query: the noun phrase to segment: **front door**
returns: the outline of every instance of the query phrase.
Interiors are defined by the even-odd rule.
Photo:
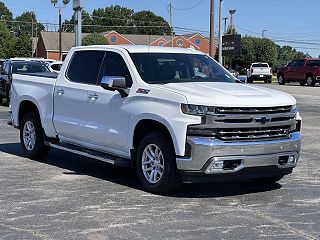
[[[104,150],[108,152],[123,156],[129,156],[128,137],[128,128],[130,116],[130,96],[122,98],[118,91],[114,91],[106,90],[99,86],[103,76],[120,76],[126,78],[127,87],[130,88],[132,84],[132,78],[129,70],[121,52],[112,51],[108,51],[105,56],[98,79],[98,84],[90,88],[88,92],[90,101],[86,117],[85,129],[92,144],[96,145],[97,148]]]

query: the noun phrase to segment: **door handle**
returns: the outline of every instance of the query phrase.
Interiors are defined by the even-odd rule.
[[[99,95],[96,93],[91,93],[93,94],[89,94],[89,99],[94,100],[98,99]]]
[[[55,92],[60,96],[62,96],[64,94],[64,90],[63,89],[59,89]]]

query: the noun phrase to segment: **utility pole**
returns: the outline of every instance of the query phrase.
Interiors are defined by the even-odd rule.
[[[215,54],[214,49],[214,0],[210,0],[211,4],[210,2],[210,44],[209,55],[212,57],[214,57],[214,52]]]
[[[75,26],[75,45],[77,46],[81,46],[82,44],[82,7],[81,0],[73,0],[73,9],[75,12],[75,21],[76,19]]]
[[[32,46],[31,53],[31,57],[33,57],[34,47],[34,36],[33,35],[34,31],[33,24],[34,26],[33,18],[32,16],[32,19],[31,24],[32,24],[31,28],[31,32]]]
[[[171,47],[173,47],[173,30],[172,15],[172,0],[170,0],[170,6],[169,4],[170,12],[170,22],[171,36]]]
[[[219,11],[219,45],[218,60],[221,65],[222,65],[222,18],[223,4],[223,0],[220,0]]]
[[[224,22],[224,36],[227,32],[227,30],[226,25],[227,27],[227,22],[228,18],[226,17],[223,18]]]
[[[266,30],[262,30],[262,38],[264,38],[264,32],[268,31]]]
[[[67,4],[68,4],[70,0],[62,0],[62,1],[64,5],[62,7],[61,5],[57,6],[56,6],[58,2],[58,0],[51,0],[51,2],[54,6],[54,7],[58,9],[59,19],[59,60],[61,60],[62,56],[62,25],[61,27],[62,23],[61,14],[63,8],[65,8]]]

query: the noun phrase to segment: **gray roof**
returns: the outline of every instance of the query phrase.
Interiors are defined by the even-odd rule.
[[[165,35],[148,35],[130,34],[120,34],[124,37],[133,43],[137,45],[148,45],[156,40],[160,38],[164,38],[167,41],[171,40],[171,36]]]
[[[41,34],[46,50],[48,51],[52,50],[57,51],[59,48],[59,33],[57,32],[50,32],[42,31]],[[62,51],[65,52],[69,51],[74,45],[75,47],[75,34],[72,32],[62,32]],[[83,36],[85,35],[87,34],[83,34]]]

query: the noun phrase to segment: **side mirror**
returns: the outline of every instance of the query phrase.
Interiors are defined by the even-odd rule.
[[[118,91],[123,99],[123,97],[127,97],[129,93],[129,89],[127,89],[126,85],[126,81],[125,77],[119,76],[103,76],[101,82],[101,87],[107,90],[114,91]]]

